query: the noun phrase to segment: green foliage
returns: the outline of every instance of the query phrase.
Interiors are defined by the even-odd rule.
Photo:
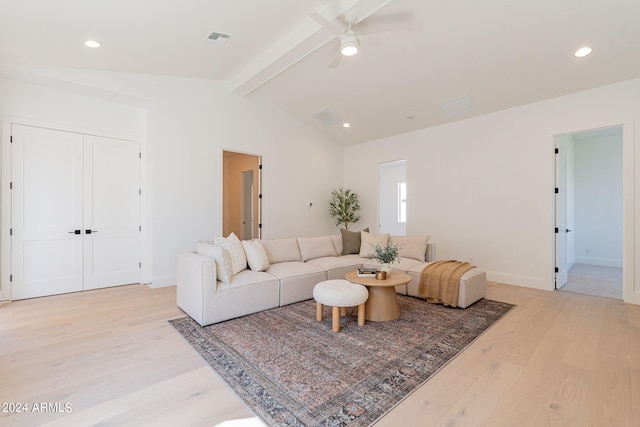
[[[390,264],[399,260],[399,247],[396,245],[389,245],[383,246],[379,243],[375,246],[372,259],[376,260],[382,264]]]
[[[331,197],[329,201],[329,213],[334,218],[336,226],[344,225],[345,229],[348,229],[350,225],[358,221],[360,217],[358,214],[360,208],[358,195],[354,192],[345,188],[341,188],[339,189],[334,189],[331,193]]]

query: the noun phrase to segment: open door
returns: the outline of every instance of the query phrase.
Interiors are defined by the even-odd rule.
[[[567,283],[568,279],[567,246],[567,234],[572,231],[567,228],[567,197],[568,193],[567,178],[567,156],[566,149],[557,143],[555,151],[556,155],[555,207],[555,255],[556,259],[555,266],[555,286],[558,290]]]
[[[261,237],[262,226],[261,221],[261,182],[262,160],[261,156],[227,151],[223,151],[223,235],[228,236],[232,231],[242,240],[249,240]]]

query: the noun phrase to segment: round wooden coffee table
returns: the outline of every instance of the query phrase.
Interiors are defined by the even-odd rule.
[[[345,279],[358,284],[366,286],[369,292],[369,297],[365,304],[365,319],[371,321],[388,321],[397,319],[400,315],[400,313],[395,290],[395,286],[406,284],[411,281],[411,277],[407,274],[395,271],[388,273],[386,280],[380,280],[368,277],[364,278],[357,275],[357,271],[352,271],[345,274]]]

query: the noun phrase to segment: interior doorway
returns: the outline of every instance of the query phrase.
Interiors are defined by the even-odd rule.
[[[262,226],[261,221],[261,184],[262,156],[228,151],[223,151],[223,233],[225,237],[233,232],[242,240],[261,239]]]
[[[387,233],[401,236],[406,235],[407,197],[406,172],[406,160],[401,160],[397,161],[389,162],[379,164],[379,233]]]
[[[622,125],[606,128],[556,136],[556,201],[555,206],[556,226],[556,289],[621,299],[623,295],[623,132]]]

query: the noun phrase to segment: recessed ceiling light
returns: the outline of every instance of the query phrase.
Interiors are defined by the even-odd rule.
[[[345,122],[341,125],[345,128],[349,128],[351,126],[350,123],[346,122]]]
[[[101,46],[102,45],[98,42],[93,40],[88,40],[84,42],[84,44],[85,46],[91,48],[97,48]]]
[[[579,58],[582,57],[589,55],[592,52],[592,48],[586,46],[586,47],[579,48],[579,49],[575,51],[574,55]]]

